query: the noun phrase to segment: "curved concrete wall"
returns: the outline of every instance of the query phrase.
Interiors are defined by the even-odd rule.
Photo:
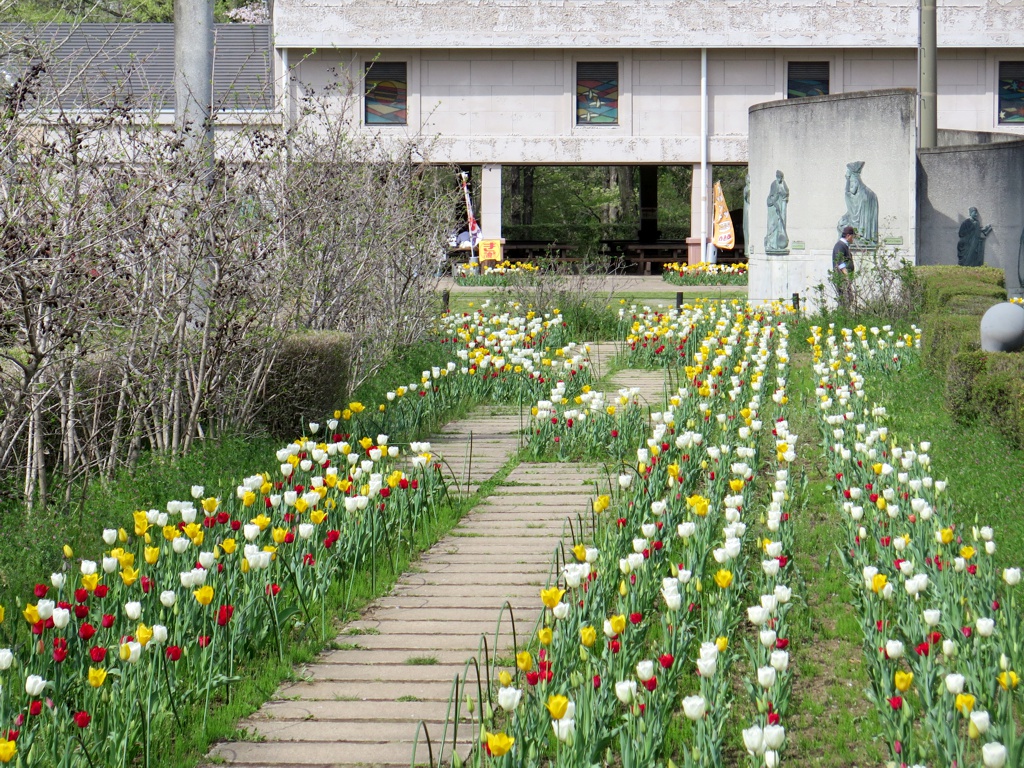
[[[831,265],[831,250],[838,238],[837,223],[846,211],[845,180],[847,162],[863,161],[862,182],[877,194],[879,210],[879,235],[904,257],[915,259],[916,219],[916,156],[915,93],[909,89],[889,89],[764,103],[749,108],[749,164],[751,179],[750,265],[749,294],[752,300],[788,298],[796,291],[808,299],[814,285],[826,282]],[[764,241],[767,228],[767,197],[777,169],[783,172],[790,189],[787,229],[791,247],[789,255],[766,255]]]
[[[1024,272],[1024,170],[1024,140],[1001,141],[996,142],[925,149],[919,151],[920,236],[918,261],[922,264],[957,264],[958,228],[967,217],[970,207],[977,207],[982,225],[991,225],[993,230],[985,242],[985,265],[1005,269],[1007,290],[1012,295],[1021,295],[1021,277]]]

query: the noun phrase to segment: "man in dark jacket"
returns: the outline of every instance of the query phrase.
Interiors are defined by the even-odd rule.
[[[833,247],[832,258],[834,274],[833,281],[837,290],[837,296],[840,308],[849,309],[852,304],[852,277],[854,270],[854,263],[850,249],[850,245],[855,237],[855,229],[848,225],[843,228],[841,236]]]

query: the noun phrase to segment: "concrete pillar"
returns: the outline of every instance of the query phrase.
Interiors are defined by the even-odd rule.
[[[702,232],[701,221],[702,200],[701,177],[701,165],[698,163],[693,165],[691,192],[691,217],[690,236],[687,240],[688,250],[688,264],[694,264],[703,260],[704,256],[701,252],[701,236]],[[705,205],[707,217],[704,231],[710,240],[711,228],[712,206],[710,206],[712,182],[712,166],[708,163],[707,168],[706,188],[704,192],[706,201]]]
[[[919,51],[920,71],[919,102],[919,147],[930,148],[937,146],[937,35],[936,0],[921,0],[919,11],[920,15],[920,47]]]
[[[660,236],[658,228],[658,176],[659,166],[653,165],[640,165],[639,170],[639,198],[640,218],[639,241],[643,243],[656,243]]]
[[[482,239],[493,239],[500,240],[502,236],[502,166],[498,164],[483,164],[482,169],[480,206],[481,232]]]
[[[214,44],[213,0],[174,0],[174,32],[175,44],[174,73],[175,107],[175,126],[178,131],[185,129],[185,145],[189,148],[196,148],[205,144],[212,163],[213,129],[211,117]]]

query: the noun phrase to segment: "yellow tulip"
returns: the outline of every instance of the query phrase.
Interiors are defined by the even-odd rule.
[[[251,491],[246,491],[243,495],[242,500],[243,506],[248,507],[252,506],[255,502],[257,497],[255,493]]]
[[[966,693],[961,693],[956,696],[955,703],[955,707],[965,718],[969,717],[971,711],[973,710],[975,702],[975,698],[973,695]]]
[[[970,560],[976,553],[975,547],[967,545],[961,548],[960,555],[966,560]]]
[[[166,540],[171,541],[179,537],[180,537],[181,533],[179,529],[171,525],[163,526],[162,533]]]
[[[1017,673],[1012,670],[1001,672],[998,677],[998,681],[1003,690],[1009,690],[1017,687],[1019,680]]]
[[[878,573],[874,575],[872,579],[872,583],[871,590],[877,594],[881,592],[885,587],[887,583],[887,578],[885,574]]]
[[[144,552],[144,557],[147,564],[154,565],[158,562],[160,551],[159,547],[145,547]]]
[[[729,486],[731,490],[735,493],[739,493],[743,488],[745,484],[743,479],[734,479],[729,481]]]
[[[23,616],[29,624],[36,624],[41,620],[36,605],[29,603],[23,611]]]
[[[567,711],[569,701],[567,697],[560,695],[551,695],[545,705],[549,712],[553,720],[559,720],[563,718]]]
[[[733,583],[733,575],[730,570],[721,569],[715,573],[714,579],[715,583],[722,589],[726,589]]]
[[[585,626],[580,628],[581,643],[586,647],[593,647],[596,642],[597,634],[595,628],[592,626]]]
[[[73,556],[73,549],[69,545],[65,544],[63,547],[63,553],[66,558],[71,559]]]
[[[502,687],[507,687],[511,686],[513,679],[511,675],[508,671],[502,670],[499,674],[499,682]]]
[[[727,650],[729,643],[728,637],[724,636],[720,636],[716,638],[715,644],[717,648],[720,653],[723,653]]]
[[[147,519],[147,512],[142,510],[133,512],[134,530],[136,535],[142,536],[148,530],[149,526]]]
[[[94,668],[90,667],[88,674],[88,682],[91,687],[96,688],[102,687],[107,677],[107,673],[105,669],[101,668]]]
[[[261,514],[254,518],[250,520],[251,523],[257,525],[262,532],[269,526],[271,522],[270,518],[265,515],[261,513]]]
[[[118,561],[121,568],[133,567],[135,562],[135,556],[133,553],[127,552],[121,549],[117,549],[111,553]]]
[[[539,630],[537,635],[539,643],[546,646],[551,644],[553,637],[553,633],[551,628],[546,627]]]
[[[144,647],[152,640],[154,633],[152,629],[143,624],[139,624],[136,631],[136,638],[140,644]]]
[[[614,615],[609,619],[612,631],[615,635],[619,635],[623,634],[626,628],[626,617],[623,615]]]
[[[543,589],[540,594],[543,604],[550,609],[554,609],[560,602],[565,593],[565,591],[557,587],[553,587],[548,589]]]
[[[122,579],[125,586],[128,587],[132,586],[138,579],[140,570],[129,567],[122,570],[119,575]]]
[[[4,623],[3,622],[5,618],[5,609],[3,605],[0,605],[0,623]]]
[[[323,511],[319,510],[313,510],[310,514],[310,520],[315,524],[320,524],[326,519],[327,513]]]
[[[914,676],[912,672],[905,672],[901,670],[897,670],[895,673],[895,686],[902,694],[908,691],[912,683]]]
[[[288,530],[284,528],[276,527],[272,529],[272,538],[275,543],[279,545],[284,543]]]
[[[261,495],[265,496],[269,495],[273,489],[273,485],[268,481],[261,485],[259,490]]]
[[[87,574],[82,576],[82,584],[83,588],[90,592],[94,592],[99,583],[99,574]]]
[[[524,672],[532,671],[533,663],[532,655],[527,651],[522,651],[517,654],[516,659],[517,668]]]
[[[572,551],[578,562],[584,562],[586,559],[586,547],[581,543],[574,546]]]
[[[227,555],[233,554],[236,550],[237,545],[235,540],[233,538],[229,538],[224,540],[220,545],[224,551]]]
[[[953,540],[954,536],[953,532],[951,528],[945,528],[940,530],[941,543],[949,545]]]
[[[193,592],[196,601],[203,606],[207,606],[212,602],[214,594],[213,586],[205,585]]]
[[[200,546],[203,542],[205,535],[201,525],[194,522],[185,526],[184,533],[192,542],[196,547]]]
[[[15,741],[0,737],[0,762],[5,763],[11,762],[15,757],[17,753],[17,747]]]
[[[201,505],[207,515],[212,515],[216,512],[219,505],[219,499],[213,497],[209,497],[202,500]]]
[[[494,734],[486,732],[487,750],[492,757],[499,757],[507,753],[513,746],[515,739],[503,733]]]
[[[309,507],[309,506],[305,499],[299,496],[295,501],[294,507],[299,514],[305,513]]]

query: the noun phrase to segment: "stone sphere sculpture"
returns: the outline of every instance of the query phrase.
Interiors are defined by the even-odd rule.
[[[1007,302],[991,306],[982,317],[980,328],[982,351],[992,351],[1012,352],[1024,349],[1024,306]]]

